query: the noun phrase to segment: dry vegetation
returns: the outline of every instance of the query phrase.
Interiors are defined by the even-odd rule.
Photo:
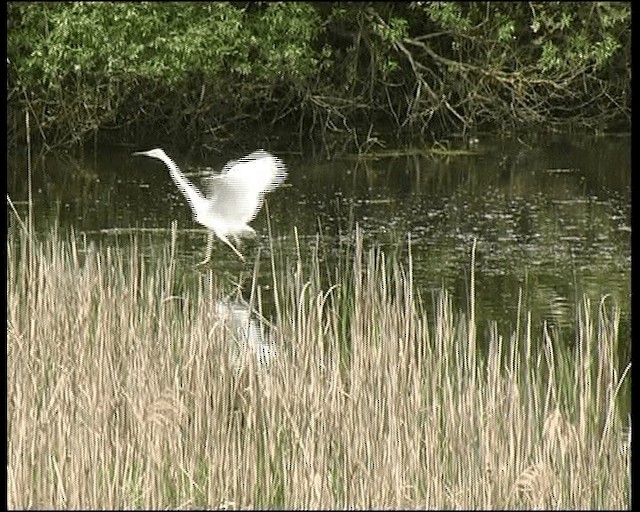
[[[285,266],[273,258],[278,358],[266,373],[249,365],[237,373],[229,363],[226,350],[228,333],[212,305],[223,293],[208,270],[188,279],[178,273],[172,245],[149,259],[139,237],[128,247],[87,247],[75,237],[52,233],[43,241],[32,241],[13,229],[7,238],[8,309],[8,508],[400,508],[628,508],[630,504],[630,429],[620,412],[620,386],[629,379],[629,369],[618,360],[618,312],[605,298],[596,306],[585,300],[576,323],[576,349],[567,349],[567,340],[552,339],[544,328],[525,322],[506,340],[493,327],[487,340],[476,336],[475,318],[454,311],[444,291],[433,311],[425,311],[411,286],[411,266],[388,261],[379,250],[364,251],[357,233],[353,257],[332,271],[337,286],[322,285],[323,270],[316,253]]]

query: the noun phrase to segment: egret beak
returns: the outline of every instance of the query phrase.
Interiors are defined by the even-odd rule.
[[[133,156],[146,156],[148,152],[144,151],[140,151],[138,152],[134,152],[130,155]]]

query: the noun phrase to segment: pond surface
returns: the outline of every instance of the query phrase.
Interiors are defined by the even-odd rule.
[[[467,307],[472,245],[476,239],[476,314],[480,331],[496,320],[501,334],[508,336],[515,325],[519,296],[525,309],[532,311],[532,325],[539,326],[544,318],[560,330],[574,328],[576,301],[586,292],[597,303],[605,293],[622,308],[620,335],[629,340],[630,304],[631,172],[630,137],[622,136],[597,138],[564,135],[539,137],[535,144],[506,139],[481,140],[469,154],[451,155],[414,151],[410,154],[324,160],[313,160],[294,153],[275,152],[288,165],[288,184],[267,195],[272,230],[277,246],[295,258],[294,226],[303,251],[315,245],[320,232],[325,254],[336,253],[352,240],[355,225],[362,229],[366,247],[380,246],[388,256],[406,262],[409,242],[413,259],[415,289],[426,302],[443,286],[451,291],[455,306],[463,310]],[[32,182],[35,228],[46,232],[55,221],[101,244],[126,243],[131,229],[142,230],[153,245],[163,246],[169,243],[171,221],[177,221],[179,259],[190,269],[203,258],[207,232],[193,221],[190,209],[160,161],[130,155],[132,151],[146,148],[105,148],[80,160],[62,154],[33,159]],[[216,271],[236,275],[243,269],[251,269],[259,245],[264,263],[260,268],[269,271],[266,207],[252,223],[259,237],[241,245],[248,262],[245,266],[220,240],[213,245],[212,265]],[[21,216],[26,216],[28,192],[27,167],[24,151],[13,151],[8,158],[8,193]],[[249,147],[244,153],[207,158],[180,154],[164,148],[196,185],[207,172],[219,171],[226,161],[258,149]]]

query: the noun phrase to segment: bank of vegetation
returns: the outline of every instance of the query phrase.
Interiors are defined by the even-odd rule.
[[[355,233],[346,258],[331,272],[322,265],[320,246],[285,254],[272,240],[273,281],[268,291],[256,286],[252,301],[272,293],[276,357],[265,371],[248,360],[239,371],[230,362],[230,335],[214,304],[231,291],[212,271],[188,272],[175,259],[175,240],[159,251],[136,234],[125,247],[90,245],[75,235],[51,232],[34,240],[23,225],[10,229],[7,241],[7,473],[8,507],[21,509],[322,508],[515,509],[622,509],[631,506],[631,462],[629,396],[630,363],[620,359],[619,309],[609,298],[580,302],[573,339],[562,339],[546,325],[534,325],[523,309],[509,337],[476,324],[473,284],[466,312],[456,311],[445,290],[428,311],[412,285],[411,256],[404,265],[375,248],[365,250],[361,233]]]
[[[10,141],[24,140],[24,111],[29,111],[38,129],[38,140],[47,148],[68,147],[89,142],[171,142],[175,145],[209,147],[242,143],[244,137],[268,139],[275,148],[311,143],[329,151],[362,151],[382,145],[437,140],[452,133],[538,129],[627,130],[630,118],[631,35],[630,2],[419,2],[397,3],[232,2],[170,3],[16,2],[8,4],[8,125]]]

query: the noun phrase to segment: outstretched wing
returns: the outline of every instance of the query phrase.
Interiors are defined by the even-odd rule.
[[[284,181],[286,177],[286,168],[280,159],[261,149],[254,152],[236,161],[230,161],[225,166],[226,176],[243,183],[249,188],[259,193],[264,193],[272,190]]]
[[[255,217],[262,205],[264,194],[274,189],[286,179],[286,168],[281,160],[263,150],[258,150],[237,161],[231,161],[225,165],[223,174],[208,179],[209,190],[210,214],[230,225],[245,224],[251,221]]]

